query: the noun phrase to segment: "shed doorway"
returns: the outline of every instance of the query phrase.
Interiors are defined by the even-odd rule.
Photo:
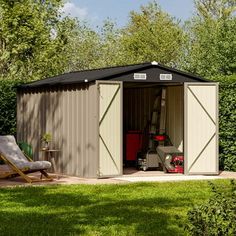
[[[183,173],[184,164],[183,163],[184,123],[184,89],[182,84],[164,85],[166,84],[153,84],[139,83],[138,85],[134,83],[124,83],[123,100],[123,141],[124,145],[123,160],[123,173],[126,174],[138,172],[142,170],[150,172],[157,173],[156,171],[161,171],[179,173]],[[172,160],[164,163],[165,155],[171,155]]]

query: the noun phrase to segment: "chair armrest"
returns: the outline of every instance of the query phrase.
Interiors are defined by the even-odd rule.
[[[29,162],[33,162],[33,161],[23,150],[22,152],[26,158],[27,158]]]

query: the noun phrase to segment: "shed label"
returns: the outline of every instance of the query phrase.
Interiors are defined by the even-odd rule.
[[[147,78],[147,77],[146,73],[134,73],[134,79],[137,80],[146,80]]]
[[[172,80],[172,74],[160,74],[160,80]]]

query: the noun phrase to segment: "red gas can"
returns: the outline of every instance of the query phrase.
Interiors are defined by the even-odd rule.
[[[126,134],[126,161],[135,161],[136,159],[137,154],[140,150],[142,146],[142,132],[140,131],[128,131]]]

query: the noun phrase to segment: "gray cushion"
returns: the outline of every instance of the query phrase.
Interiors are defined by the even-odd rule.
[[[30,162],[24,155],[17,144],[15,139],[14,136],[8,135],[4,136],[0,136],[0,153],[7,159],[13,163],[19,168],[22,169],[26,168],[32,170],[39,170],[48,169],[51,167],[51,163],[47,161],[40,161]]]

